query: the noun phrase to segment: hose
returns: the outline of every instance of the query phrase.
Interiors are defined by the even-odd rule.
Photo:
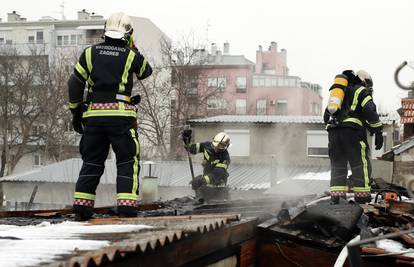
[[[403,85],[399,80],[399,74],[402,68],[403,69],[407,64],[408,66],[408,62],[406,61],[403,62],[403,63],[398,66],[394,74],[394,78],[396,85],[402,89],[407,90],[413,90],[414,88],[414,83],[413,83],[409,86]]]
[[[346,244],[343,248],[338,256],[336,261],[334,265],[334,267],[342,267],[344,264],[348,256],[348,249],[347,247],[350,243],[359,241],[360,239],[360,235],[358,235],[355,237]]]

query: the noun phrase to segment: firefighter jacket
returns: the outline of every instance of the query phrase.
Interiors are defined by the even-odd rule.
[[[376,110],[376,106],[372,98],[370,90],[360,85],[352,85],[346,87],[344,99],[340,110],[333,116],[330,115],[326,108],[324,115],[324,120],[327,130],[338,127],[349,127],[362,130],[368,129],[372,133],[381,132],[383,127],[379,119],[379,116]]]
[[[216,152],[213,147],[212,142],[203,142],[201,143],[197,143],[189,145],[188,150],[191,154],[203,153],[204,159],[203,165],[204,169],[204,173],[209,173],[215,168],[219,168],[223,169],[227,172],[228,167],[230,163],[230,157],[228,151],[226,150],[222,152]]]
[[[129,47],[126,42],[109,38],[105,38],[105,42],[86,48],[83,52],[75,66],[74,71],[68,83],[69,87],[69,107],[71,110],[78,109],[84,100],[83,94],[86,84],[88,92],[86,101],[87,105],[83,113],[82,118],[92,122],[106,122],[110,121],[115,122],[125,119],[130,120],[135,120],[136,116],[136,111],[134,106],[130,104],[133,84],[133,72],[141,80],[151,75],[152,69],[145,58],[141,55],[137,49]]]

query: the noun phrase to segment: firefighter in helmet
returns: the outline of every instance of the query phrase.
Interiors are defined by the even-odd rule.
[[[183,139],[186,150],[192,154],[203,153],[204,159],[202,164],[203,168],[203,175],[196,176],[192,182],[191,181],[193,191],[205,186],[225,186],[227,183],[227,179],[229,175],[227,170],[230,163],[230,157],[227,150],[230,145],[230,138],[226,133],[222,132],[215,135],[212,141],[208,141],[200,143],[195,143],[191,144],[191,138],[192,130],[184,130],[182,134]]]
[[[69,107],[73,116],[72,124],[75,131],[81,134],[80,149],[83,163],[75,188],[73,207],[75,213],[81,221],[91,218],[96,195],[96,189],[104,170],[104,164],[111,146],[116,155],[117,173],[117,200],[118,212],[120,216],[136,216],[136,206],[137,202],[140,146],[136,126],[136,105],[140,99],[139,95],[131,97],[134,73],[139,81],[151,75],[152,69],[145,58],[136,48],[132,38],[133,29],[130,17],[123,13],[115,13],[109,17],[105,24],[103,42],[86,48],[80,57],[68,82],[69,92]],[[88,93],[86,99],[83,97],[86,85]]]
[[[350,184],[357,203],[365,203],[371,201],[371,165],[369,155],[369,148],[367,140],[367,130],[373,135],[375,135],[375,149],[378,150],[383,146],[383,127],[376,110],[376,106],[373,100],[372,92],[373,82],[371,77],[366,71],[362,70],[355,73],[351,70],[347,70],[335,77],[334,83],[330,89],[330,96],[327,107],[324,114],[324,120],[328,131],[329,143],[329,154],[331,165],[331,179],[330,184],[331,200],[332,204],[337,204],[340,198],[346,198],[346,193]],[[350,181],[346,181],[348,172],[347,168],[348,162],[351,168],[352,174]]]

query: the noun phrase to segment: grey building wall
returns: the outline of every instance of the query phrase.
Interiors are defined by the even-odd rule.
[[[201,142],[211,140],[219,132],[231,129],[242,129],[250,131],[250,156],[246,157],[239,157],[231,156],[232,162],[251,163],[269,163],[277,165],[306,165],[329,166],[330,162],[328,157],[309,157],[307,154],[307,131],[312,130],[316,130],[325,131],[323,124],[315,123],[214,123],[193,123],[192,126],[194,130],[194,142]],[[373,170],[372,177],[381,177],[390,181],[392,174],[392,163],[371,159]],[[387,133],[385,148],[389,149],[393,146],[392,133],[393,130],[391,125],[385,125],[384,132]],[[368,135],[368,142],[372,148],[372,137]],[[196,161],[201,161],[203,157],[195,157]]]

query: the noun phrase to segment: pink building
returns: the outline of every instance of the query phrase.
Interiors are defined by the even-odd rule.
[[[302,81],[299,76],[290,76],[287,64],[287,50],[278,51],[276,42],[272,42],[266,52],[260,47],[256,54],[256,63],[252,62],[242,55],[230,55],[228,42],[223,45],[223,52],[218,50],[216,44],[212,44],[210,54],[205,53],[204,63],[200,67],[199,78],[197,90],[198,94],[209,92],[217,92],[208,99],[205,106],[197,109],[195,117],[227,114],[252,115],[321,115],[322,98],[320,85]]]

